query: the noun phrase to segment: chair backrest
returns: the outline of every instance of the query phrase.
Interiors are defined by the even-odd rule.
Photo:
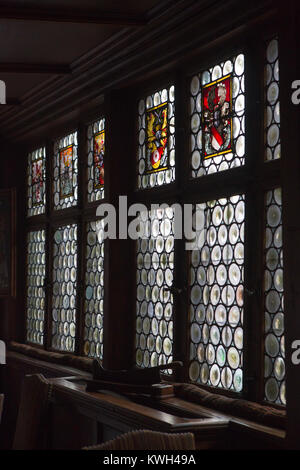
[[[124,434],[104,443],[97,445],[83,448],[83,450],[195,450],[195,439],[193,433],[166,433],[148,430],[136,430]]]
[[[51,391],[51,386],[42,374],[26,375],[23,382],[23,383],[15,434],[14,438],[13,449],[16,450],[26,450],[43,448],[45,434],[47,414],[49,403],[49,398]]]

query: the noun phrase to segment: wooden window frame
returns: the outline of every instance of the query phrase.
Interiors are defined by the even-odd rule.
[[[246,208],[245,232],[248,236],[245,242],[245,290],[249,292],[255,291],[258,296],[245,295],[244,338],[244,387],[241,394],[217,388],[218,393],[236,397],[241,397],[257,402],[263,402],[263,306],[262,283],[263,269],[257,270],[257,259],[263,260],[263,232],[264,193],[268,190],[283,185],[281,173],[281,160],[264,162],[264,82],[263,77],[265,50],[264,41],[276,35],[276,26],[261,25],[256,31],[245,34],[243,42],[237,46],[234,38],[223,44],[221,39],[208,49],[196,53],[175,67],[170,66],[168,71],[118,90],[110,90],[105,94],[105,105],[90,113],[89,120],[83,114],[78,122],[74,122],[52,135],[53,139],[61,135],[65,136],[72,130],[78,130],[78,206],[54,211],[52,191],[53,149],[52,139],[46,141],[46,214],[26,218],[26,236],[29,231],[44,228],[46,232],[47,267],[45,324],[47,323],[44,348],[51,350],[51,311],[52,245],[53,227],[69,223],[78,223],[78,284],[85,280],[85,223],[96,218],[96,206],[108,202],[117,205],[118,195],[127,195],[129,204],[140,201],[146,205],[153,203],[187,203],[200,202],[241,193],[245,194]],[[245,56],[246,137],[245,166],[190,180],[189,123],[189,87],[192,74],[242,51]],[[136,190],[135,157],[124,164],[122,155],[125,138],[127,142],[126,155],[137,155],[136,128],[138,99],[148,91],[154,92],[171,83],[175,85],[176,165],[176,177],[175,182],[160,188]],[[130,240],[105,240],[104,330],[104,366],[118,369],[130,367],[135,364],[135,297],[136,293],[135,274],[135,243]],[[105,116],[106,145],[105,160],[105,198],[88,204],[86,194],[87,180],[86,123],[92,121]],[[174,360],[183,360],[184,366],[172,379],[180,381],[188,381],[189,344],[188,340],[189,328],[186,308],[189,303],[188,288],[181,299],[174,300]],[[181,287],[188,285],[188,275],[189,257],[183,246],[183,241],[175,240],[175,255],[174,286]],[[75,354],[83,355],[84,292],[77,292],[78,315]],[[127,291],[127,302],[121,314],[117,303],[124,300]],[[128,114],[128,119],[124,121],[125,110]],[[116,291],[120,292],[120,299],[116,298]],[[36,144],[32,150],[42,145]]]

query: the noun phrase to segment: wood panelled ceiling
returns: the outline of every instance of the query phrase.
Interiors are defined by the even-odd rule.
[[[0,105],[0,139],[9,139],[29,132],[44,122],[56,119],[58,115],[87,100],[97,97],[112,85],[135,74],[142,77],[152,65],[153,69],[169,60],[176,60],[206,40],[217,37],[218,31],[231,30],[256,16],[259,11],[274,3],[270,0],[253,0],[246,9],[243,2],[235,0],[130,0],[123,1],[103,0],[35,0],[0,0],[0,80],[5,80],[7,92],[7,105]]]
[[[106,41],[112,38],[124,28],[141,28],[147,23],[147,16],[153,7],[161,2],[154,0],[106,1],[88,0],[31,0],[14,0],[12,1],[0,1],[0,78],[6,82],[8,100],[21,100],[26,93],[52,76],[70,73],[72,63],[99,45],[105,45]]]

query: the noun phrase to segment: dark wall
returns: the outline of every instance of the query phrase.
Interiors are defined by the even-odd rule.
[[[1,163],[0,182],[0,189],[16,188],[16,287],[16,297],[0,298],[0,338],[7,343],[13,338],[19,341],[23,341],[24,323],[24,284],[25,250],[20,248],[25,246],[25,228],[24,224],[25,198],[25,192],[26,188],[24,184],[26,180],[26,152],[21,146],[12,144],[0,145],[0,159]]]
[[[41,374],[47,378],[60,377],[78,375],[82,373],[73,369],[29,358],[17,353],[9,352],[7,358],[7,363],[5,367],[2,371],[3,379],[3,391],[5,396],[4,403],[4,408],[0,430],[0,450],[12,449],[18,414],[18,410],[24,377],[28,374]],[[97,441],[97,421],[81,415],[74,410],[66,410],[61,406],[50,409],[48,418],[49,430],[46,430],[50,448],[79,449],[86,445],[94,445]],[[54,429],[50,434],[50,427]]]

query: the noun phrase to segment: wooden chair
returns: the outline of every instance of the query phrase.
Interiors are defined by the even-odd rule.
[[[45,434],[47,418],[47,413],[49,405],[49,399],[52,387],[42,374],[38,374],[25,376],[23,383],[16,427],[13,445],[13,450],[21,450],[40,449],[45,447]]]
[[[166,433],[147,430],[138,430],[126,433],[116,438],[95,446],[84,447],[83,450],[195,450],[195,441],[193,433]]]

